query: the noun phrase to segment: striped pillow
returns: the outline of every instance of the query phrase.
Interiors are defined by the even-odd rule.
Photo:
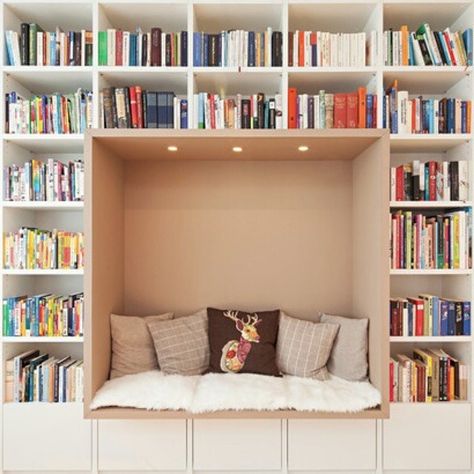
[[[309,377],[320,380],[327,380],[329,377],[326,365],[332,350],[333,344],[339,328],[339,324],[319,323],[293,318],[281,312],[276,354],[277,364],[281,372],[291,375],[303,377]]]
[[[169,374],[192,375],[199,375],[205,372],[209,366],[209,348],[207,311],[204,309],[190,316],[182,317],[167,321],[155,321],[147,323],[154,343],[159,366],[163,372]]]

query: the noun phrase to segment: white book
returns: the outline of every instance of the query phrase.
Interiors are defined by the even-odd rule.
[[[248,66],[248,31],[245,31],[243,34],[243,66]]]
[[[447,161],[443,161],[442,165],[443,179],[443,200],[446,201],[450,201],[451,199],[450,183],[449,176],[449,162]]]
[[[128,66],[130,65],[129,61],[130,57],[130,32],[124,30],[123,35],[123,39],[122,62],[123,66]]]
[[[391,61],[389,61],[388,41],[388,31],[384,31],[383,38],[383,56],[384,64],[385,66],[389,66],[391,65]]]
[[[303,93],[300,97],[301,113],[302,122],[301,120],[300,124],[302,124],[300,128],[307,129],[308,127],[308,106],[307,108],[308,102],[308,95]]]
[[[304,34],[304,39],[305,43],[304,48],[304,66],[307,67],[311,66],[311,45],[310,38],[311,32],[307,31]]]
[[[397,108],[398,112],[397,116],[398,124],[398,134],[405,134],[409,133],[411,129],[408,128],[408,121],[407,123],[408,117],[408,91],[398,91],[397,98]]]
[[[282,95],[280,94],[276,94],[275,97],[276,121],[275,119],[276,128],[279,129],[283,128],[283,110]]]
[[[459,189],[459,200],[463,201],[467,201],[469,197],[469,162],[464,160],[458,162]]]
[[[455,133],[461,133],[462,129],[461,125],[462,123],[462,112],[461,99],[456,98],[455,101]]]
[[[266,57],[265,66],[271,67],[272,63],[272,27],[268,27],[266,31],[265,41],[266,43],[265,47]]]
[[[235,125],[237,129],[241,129],[242,113],[242,96],[241,94],[237,94],[236,99],[236,109],[235,107],[236,113],[236,118]]]
[[[314,95],[314,127],[315,129],[319,129],[321,128],[320,123],[320,99],[319,95]]]
[[[145,66],[149,67],[151,64],[151,33],[146,33],[147,35],[147,53],[146,64]]]
[[[411,35],[414,53],[414,57],[415,65],[419,66],[423,66],[425,65],[419,42],[416,38],[416,34],[414,33],[409,34]]]
[[[17,32],[12,32],[11,38],[14,61],[14,65],[21,65],[21,60],[19,44],[19,36]]]
[[[395,202],[396,198],[396,169],[395,167],[391,167],[390,172],[390,200]]]
[[[161,33],[161,66],[165,66],[166,64],[166,33]]]
[[[199,94],[194,94],[193,97],[193,113],[192,128],[197,129],[199,125]]]
[[[86,30],[84,29],[82,30],[81,31],[81,66],[85,66],[86,62],[85,57],[85,52],[86,46],[85,48],[86,41],[85,43],[86,37]]]
[[[40,66],[44,66],[43,60],[44,46],[43,37],[43,33],[41,32],[37,32],[37,65]]]
[[[66,35],[63,31],[59,33],[60,37],[60,65],[63,66],[67,64],[66,51]]]
[[[439,101],[438,99],[434,99],[433,105],[434,121],[434,129],[433,133],[436,134],[440,133],[439,132]]]
[[[138,66],[142,66],[142,62],[141,64],[142,59],[143,39],[143,34],[140,29],[139,31],[138,29],[138,35],[137,40],[138,44],[137,61],[136,61]],[[129,65],[129,55],[125,58],[123,58],[123,65]],[[125,36],[125,32],[124,31],[123,36]],[[125,49],[124,47],[123,50]]]
[[[180,128],[179,111],[179,99],[176,97],[174,97],[173,100],[173,127],[174,129],[178,129]]]
[[[425,163],[421,162],[420,163],[420,168],[419,181],[419,185],[420,193],[423,195],[425,191]]]
[[[107,32],[107,65],[110,66],[115,66],[115,57],[116,51],[115,53],[116,43],[115,41],[116,37],[116,30],[114,29],[108,29]]]

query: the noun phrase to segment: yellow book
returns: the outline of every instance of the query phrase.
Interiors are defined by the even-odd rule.
[[[402,65],[405,66],[409,65],[409,37],[408,26],[406,25],[402,25],[400,30],[401,38],[401,53]]]

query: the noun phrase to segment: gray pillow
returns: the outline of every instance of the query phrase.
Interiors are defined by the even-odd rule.
[[[207,310],[203,309],[192,315],[171,320],[165,321],[153,321],[148,323],[148,327],[152,336],[160,368],[165,373],[169,374],[192,375],[199,375],[205,372],[209,367],[209,359],[210,355],[208,333],[208,323]]]
[[[110,319],[111,327],[112,349],[110,379],[118,377],[158,369],[158,364],[152,338],[146,323],[148,322],[173,319],[173,313],[166,313],[161,315],[141,317],[111,314]]]
[[[339,377],[352,381],[362,381],[367,379],[368,367],[367,357],[368,339],[368,319],[364,318],[363,319],[349,318],[325,314],[322,314],[320,321],[326,323],[340,324],[339,332],[336,337],[330,358],[327,365],[329,372]]]
[[[276,353],[277,365],[280,371],[286,374],[302,377],[309,377],[320,380],[326,380],[329,378],[326,366],[337,333],[339,328],[338,324],[317,323],[310,321],[293,318],[281,311]]]

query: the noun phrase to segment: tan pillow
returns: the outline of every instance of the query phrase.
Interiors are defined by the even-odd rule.
[[[287,315],[281,310],[280,317],[280,323],[277,344],[277,349],[276,358],[279,369],[286,374],[303,377],[309,377],[320,380],[327,380],[329,377],[326,365],[330,355],[334,340],[340,325],[334,324],[317,323],[294,318]]]
[[[367,379],[368,371],[367,353],[368,349],[368,319],[346,318],[346,317],[322,314],[320,320],[324,323],[340,324],[340,326],[328,364],[328,368],[329,372],[339,377],[352,381],[362,381]]]
[[[167,313],[159,315],[142,317],[111,314],[111,323],[112,353],[110,379],[126,375],[158,369],[158,364],[152,339],[146,322],[169,320],[173,318],[173,313]]]
[[[168,374],[193,375],[198,375],[203,373],[209,368],[209,356],[208,321],[206,308],[192,315],[167,321],[157,321],[147,322],[154,344],[159,364],[162,371]]]

